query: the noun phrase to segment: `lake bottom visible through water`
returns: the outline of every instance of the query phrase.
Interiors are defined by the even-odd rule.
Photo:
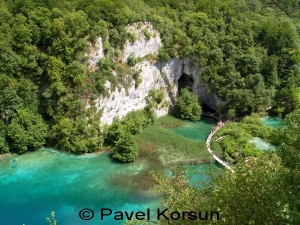
[[[33,152],[27,153],[13,159],[0,164],[0,200],[0,212],[1,224],[14,224],[39,225],[48,224],[44,218],[50,217],[50,212],[54,210],[58,221],[58,225],[87,225],[110,224],[115,225],[122,224],[124,221],[117,221],[110,217],[102,221],[100,219],[100,208],[109,208],[115,211],[144,211],[148,208],[158,208],[160,201],[160,197],[155,194],[148,193],[138,190],[132,190],[129,185],[127,188],[122,185],[122,181],[124,174],[135,174],[144,169],[145,165],[137,163],[127,164],[113,163],[107,153],[78,156],[64,154],[57,151],[43,149]],[[85,221],[79,218],[79,211],[84,208],[88,208],[93,210],[95,214],[93,219]]]
[[[26,153],[0,163],[0,212],[1,224],[14,225],[47,225],[45,218],[50,216],[51,211],[55,211],[55,217],[57,221],[57,225],[97,225],[101,224],[114,225],[122,225],[124,221],[113,220],[113,216],[107,217],[102,221],[100,219],[100,212],[101,208],[108,208],[114,211],[125,211],[129,213],[133,211],[141,211],[146,212],[148,208],[153,212],[160,207],[161,197],[154,192],[147,192],[134,188],[127,183],[128,175],[134,176],[147,169],[147,163],[137,162],[126,164],[118,163],[112,160],[108,153],[81,155],[73,155],[50,149],[41,149],[36,151]],[[190,138],[200,140],[205,140],[216,121],[207,117],[203,117],[201,121],[194,123],[187,122],[183,127],[177,128],[177,132],[184,134]],[[198,185],[198,181],[205,181],[209,178],[202,174],[210,168],[218,168],[215,163],[184,167],[188,170],[187,176],[190,178],[190,185]],[[90,220],[82,220],[79,216],[79,211],[86,208],[94,210],[94,218]]]

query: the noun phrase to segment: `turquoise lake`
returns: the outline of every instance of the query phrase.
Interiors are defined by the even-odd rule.
[[[250,141],[250,143],[254,143],[256,146],[256,148],[264,151],[267,150],[273,150],[277,147],[276,146],[271,144],[271,143],[265,141],[259,137],[253,137]]]
[[[206,139],[210,132],[217,123],[217,120],[207,116],[201,116],[201,120],[195,122],[185,121],[183,125],[179,127],[169,129],[173,132],[180,135],[184,136],[184,137],[196,140],[206,140]]]
[[[207,137],[213,128],[217,123],[217,120],[207,116],[201,116],[201,120],[195,122],[185,121],[182,126],[169,129],[173,132],[180,135],[190,139],[201,141],[199,140],[205,141]],[[205,164],[195,165],[189,165],[184,167],[185,170],[187,170],[186,177],[190,179],[189,183],[192,185],[200,185],[201,187],[201,182],[206,182],[210,178],[205,174],[208,172],[214,172],[214,173],[220,168],[221,168],[219,164],[217,163],[203,163]]]
[[[12,159],[8,159],[0,162],[0,209],[1,224],[8,225],[47,225],[45,218],[50,216],[50,211],[55,211],[57,222],[58,225],[121,225],[125,221],[115,221],[111,216],[102,221],[100,219],[100,208],[110,208],[115,211],[146,211],[147,208],[155,209],[160,206],[161,198],[156,194],[152,192],[146,192],[137,189],[127,181],[132,177],[147,169],[147,163],[138,162],[127,164],[122,164],[111,160],[108,153],[81,155],[81,156],[69,154],[54,150],[48,149],[43,149],[32,152],[28,152]],[[173,131],[190,138],[200,140],[205,140],[211,129],[217,121],[208,117],[203,117],[200,122],[187,122],[181,127],[174,129]],[[205,181],[209,178],[202,174],[210,168],[218,168],[217,164],[212,163],[193,166],[187,166],[188,173],[187,175],[190,179],[190,184],[197,185],[199,180]],[[89,220],[81,220],[78,215],[79,211],[85,208],[89,208],[94,210],[95,215],[93,219]]]
[[[214,173],[218,172],[219,169],[222,168],[220,164],[216,163],[203,163],[205,164],[197,165],[189,165],[184,167],[187,171],[186,176],[189,180],[189,184],[191,185],[198,186],[203,186],[201,185],[209,180],[209,176],[205,174],[210,173]]]
[[[55,211],[57,221],[59,225],[88,225],[111,224],[113,225],[122,224],[122,221],[114,221],[111,217],[101,222],[100,217],[100,208],[110,208],[117,211],[143,211],[149,208],[154,208],[158,206],[160,202],[160,198],[154,194],[144,193],[129,186],[124,186],[123,183],[125,174],[137,174],[146,167],[140,163],[122,164],[111,161],[107,153],[99,154],[93,154],[78,156],[65,154],[58,151],[48,150],[40,150],[27,153],[0,164],[0,200],[0,212],[1,224],[8,225],[39,225],[48,224],[45,218],[50,216],[50,211]],[[84,208],[89,208],[95,211],[95,217],[91,220],[85,221],[80,219],[78,215],[79,211]]]
[[[267,150],[273,150],[277,147],[276,146],[271,144],[271,143],[265,141],[259,137],[253,137],[250,141],[250,143],[254,143],[256,146],[256,148],[264,151]],[[283,127],[283,128],[285,127],[283,119],[279,117],[263,117],[262,120],[264,124],[270,127],[274,128]]]
[[[262,120],[265,125],[275,128],[279,128],[277,127],[282,126],[284,127],[284,122],[282,118],[278,117],[263,117]]]

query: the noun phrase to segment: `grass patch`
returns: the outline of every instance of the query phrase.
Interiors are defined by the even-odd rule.
[[[147,127],[140,133],[135,135],[137,141],[139,146],[139,156],[136,160],[147,164],[147,166],[137,174],[129,175],[124,179],[115,178],[112,182],[115,182],[116,185],[126,186],[130,186],[131,189],[151,190],[157,184],[156,182],[149,173],[149,171],[156,173],[162,172],[164,168],[175,166],[179,166],[212,162],[216,162],[208,151],[206,147],[205,141],[198,141],[184,137],[173,132],[168,129],[184,125],[185,121],[167,115],[157,119],[154,124]],[[222,148],[216,148],[216,154],[222,156]]]
[[[184,124],[184,121],[173,117],[169,115],[165,115],[165,116],[158,118],[156,122],[156,125],[158,125],[164,128],[173,128],[181,126]]]
[[[169,118],[163,118],[154,125],[147,128],[143,130],[143,132],[136,136],[140,149],[140,157],[145,159],[149,157],[153,164],[160,167],[167,167],[173,165],[179,165],[196,164],[208,162],[214,162],[213,158],[207,150],[206,146],[204,141],[195,141],[181,136],[172,132],[167,129],[163,128],[162,125],[169,127],[171,125],[175,126],[174,121],[179,122],[180,120]]]

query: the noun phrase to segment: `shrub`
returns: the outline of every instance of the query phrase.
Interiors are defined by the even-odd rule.
[[[174,112],[176,116],[182,119],[186,119],[194,121],[199,120],[200,120],[201,115],[202,111],[201,105],[199,103],[197,96],[196,96],[187,89],[185,88],[180,91],[180,96],[175,107],[175,108]]]
[[[138,61],[138,58],[135,57],[134,53],[131,53],[127,59],[127,62],[128,66],[132,66],[131,67],[135,66]]]
[[[151,36],[151,34],[148,29],[147,30],[146,28],[142,30],[143,33],[146,39],[146,40],[150,40]]]
[[[127,133],[123,135],[122,135],[118,141],[117,141],[115,146],[113,149],[113,158],[126,163],[135,161],[138,155],[138,145],[134,138],[131,134]]]

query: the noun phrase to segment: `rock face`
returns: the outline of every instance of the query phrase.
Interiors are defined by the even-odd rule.
[[[166,62],[160,62],[152,63],[148,60],[144,60],[136,65],[135,68],[140,70],[141,83],[136,87],[134,79],[132,79],[129,88],[117,88],[113,90],[110,88],[111,84],[107,81],[105,85],[109,94],[107,98],[101,96],[95,100],[95,104],[98,109],[103,111],[101,120],[101,124],[111,124],[116,116],[117,117],[121,118],[131,111],[143,109],[147,104],[147,98],[151,90],[163,92],[165,97],[163,102],[157,105],[155,112],[158,117],[167,114],[171,108],[175,104],[178,91],[178,81],[182,76],[183,74],[191,79],[190,86],[195,94],[200,98],[201,102],[214,109],[218,106],[226,103],[212,93],[208,93],[206,85],[200,82],[199,78],[202,68],[191,66],[188,58],[184,59],[174,58]],[[127,58],[132,54],[136,57],[143,57],[149,54],[156,55],[161,45],[161,40],[158,32],[155,31],[150,24],[146,24],[139,28],[133,27],[128,27],[128,32],[132,32],[139,38],[133,43],[127,42],[124,49],[122,61],[126,62]],[[94,47],[94,51],[89,60],[90,66],[94,66],[96,63],[104,54],[100,52],[102,48],[101,44],[97,42],[98,46]],[[151,36],[148,40],[144,34],[146,28]]]
[[[95,69],[96,65],[100,59],[104,57],[103,46],[103,44],[102,37],[98,37],[95,43],[95,45],[89,44],[89,52],[87,53],[88,59],[88,65],[92,70]]]
[[[161,40],[159,33],[155,30],[153,28],[150,24],[146,23],[147,24],[132,26],[128,27],[127,31],[132,34],[136,36],[138,40],[134,42],[127,42],[125,47],[124,50],[122,62],[126,62],[131,53],[137,57],[143,57],[149,54],[157,54],[159,49],[162,45]],[[148,36],[148,38],[147,38],[144,33],[147,32]]]

